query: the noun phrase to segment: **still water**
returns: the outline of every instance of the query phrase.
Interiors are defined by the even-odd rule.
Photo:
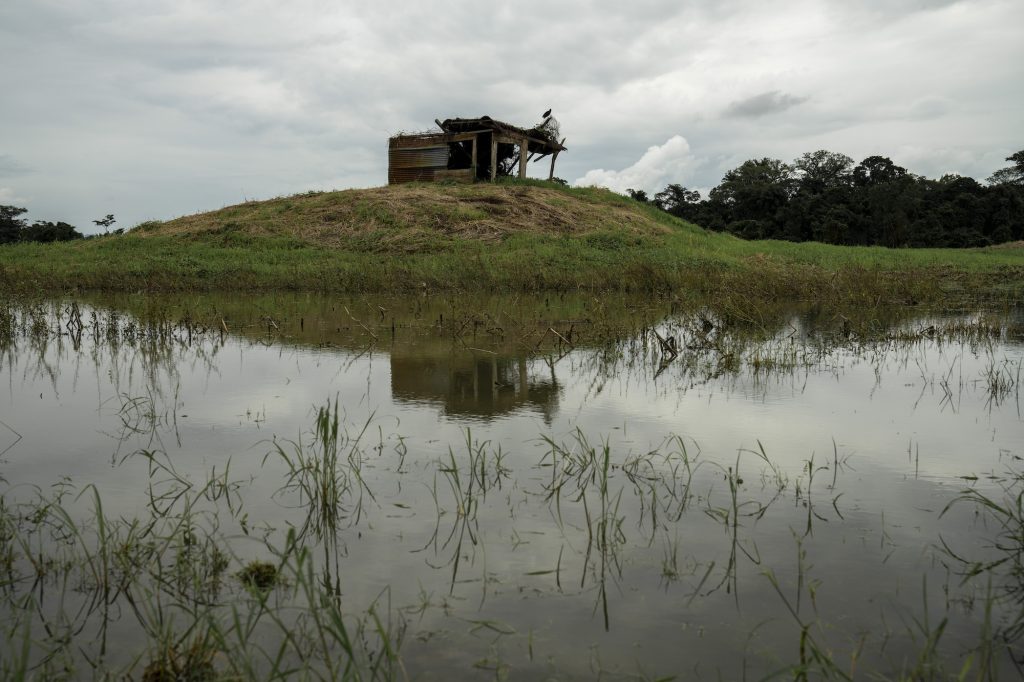
[[[1021,312],[832,311],[796,307],[758,313],[580,297],[475,300],[419,297],[383,300],[279,296],[237,301],[219,297],[105,299],[7,304],[0,341],[0,467],[5,675],[87,678],[126,674],[142,678],[159,651],[207,647],[200,679],[243,676],[465,679],[709,679],[955,675],[967,666],[973,678],[1016,679],[1022,654],[1020,464],[1024,446],[1020,393],[1024,321]],[[247,586],[237,575],[252,560],[279,567],[284,579],[266,591]],[[345,622],[350,637],[324,637],[327,606]]]

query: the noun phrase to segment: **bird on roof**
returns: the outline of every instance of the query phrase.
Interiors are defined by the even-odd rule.
[[[542,118],[546,119],[547,118],[551,115],[552,109],[550,108],[542,114]]]

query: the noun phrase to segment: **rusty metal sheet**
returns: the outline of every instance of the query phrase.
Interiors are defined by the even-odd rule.
[[[394,145],[389,149],[389,167],[388,178],[389,184],[419,181],[434,181],[435,172],[447,170],[449,152],[447,144],[435,145],[436,146],[404,148]]]
[[[447,168],[449,151],[447,145],[439,147],[434,147],[407,149],[393,149],[389,151],[389,165],[393,168],[415,168],[436,167]]]

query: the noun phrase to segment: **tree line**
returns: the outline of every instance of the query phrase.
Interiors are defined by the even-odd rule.
[[[851,158],[843,154],[822,150],[803,154],[791,164],[772,158],[752,159],[729,171],[704,200],[697,191],[672,183],[650,198],[643,190],[627,189],[630,196],[708,229],[726,231],[746,239],[777,239],[793,241],[813,241],[846,245],[879,245],[891,247],[975,247],[1024,239],[1024,149],[1006,158],[1011,164],[988,177],[986,186],[969,177],[949,173],[936,180],[910,173],[887,157],[872,156],[855,165]],[[36,221],[30,224],[21,217],[27,209],[0,204],[0,243],[65,241],[84,238],[73,225],[63,222]],[[103,219],[92,222],[107,229],[116,221],[110,213]]]
[[[21,242],[45,242],[68,241],[86,238],[77,228],[63,221],[54,222],[38,220],[30,223],[20,217],[28,211],[24,208],[8,205],[0,205],[0,245]],[[107,214],[104,218],[92,221],[97,226],[106,229],[116,222],[113,214]],[[117,229],[112,232],[118,234],[123,233],[123,229]]]
[[[83,234],[79,233],[75,227],[63,221],[55,222],[37,220],[30,224],[20,217],[27,212],[26,209],[7,205],[0,205],[0,244],[23,242],[44,242],[65,241],[83,238]]]
[[[886,157],[870,156],[858,164],[844,154],[822,150],[804,154],[791,164],[772,158],[749,160],[725,174],[720,184],[703,200],[698,192],[674,183],[651,197],[641,190],[627,190],[630,196],[711,230],[726,231],[746,239],[774,239],[852,245],[879,245],[891,247],[974,247],[1024,239],[1024,149],[1006,158],[1012,165],[995,172],[984,185],[969,177],[949,173],[936,180],[913,174]]]

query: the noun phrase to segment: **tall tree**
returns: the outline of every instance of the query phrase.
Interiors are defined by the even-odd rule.
[[[1011,166],[996,171],[993,175],[988,178],[987,183],[994,185],[1010,185],[1024,187],[1024,150],[1020,150],[1005,159],[1012,162]]]
[[[661,209],[679,217],[693,220],[700,202],[700,193],[695,190],[690,190],[680,184],[670,184],[654,196],[653,203]]]
[[[897,165],[889,158],[880,156],[872,156],[863,160],[853,171],[853,178],[855,183],[860,186],[870,186],[893,182],[907,175],[907,170]]]
[[[852,170],[854,162],[849,156],[825,150],[806,153],[794,161],[793,167],[796,171],[799,191],[820,194],[831,189],[848,186],[852,180]]]
[[[792,167],[777,159],[764,158],[756,160],[749,160],[725,174],[721,183],[710,192],[710,200],[725,217],[726,224],[736,223],[735,230],[732,226],[726,228],[746,236],[773,237],[779,236],[779,213],[786,205],[795,187]]]
[[[793,162],[797,189],[785,210],[781,236],[792,241],[806,241],[810,240],[843,243],[849,236],[846,211],[836,209],[846,207],[850,201],[853,161],[849,156],[824,149],[804,154]]]
[[[8,243],[12,243],[20,240],[22,229],[26,226],[26,222],[18,217],[26,212],[26,209],[13,206],[4,205],[0,205],[0,244]]]

